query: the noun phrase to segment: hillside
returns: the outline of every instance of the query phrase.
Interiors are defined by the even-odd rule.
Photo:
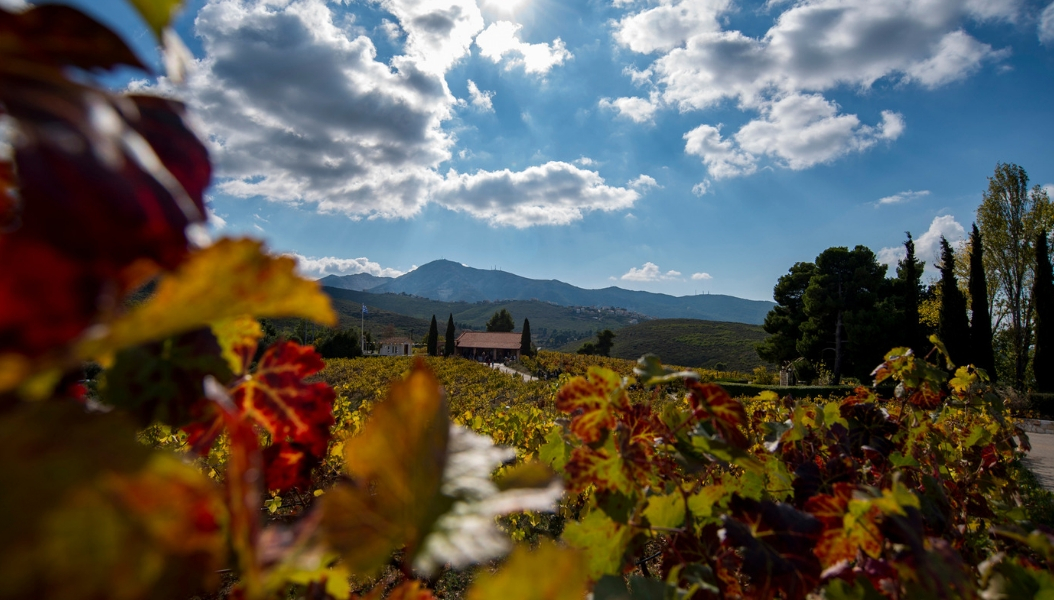
[[[408,273],[369,289],[374,294],[407,294],[440,301],[469,303],[482,301],[533,300],[565,306],[616,307],[657,318],[686,318],[759,324],[775,304],[768,301],[747,300],[725,295],[698,295],[681,297],[612,287],[592,290],[580,288],[557,280],[534,280],[503,271],[477,269],[447,260],[437,260],[424,265]]]
[[[322,286],[359,291],[367,290],[389,282],[394,278],[386,277],[380,277],[365,273],[357,273],[359,274],[345,275],[341,276],[335,275],[328,275],[318,280]]]
[[[707,321],[691,319],[657,319],[630,326],[617,330],[611,356],[624,359],[635,359],[647,353],[657,354],[664,363],[695,367],[716,368],[718,363],[724,363],[726,370],[749,372],[757,366],[764,364],[758,357],[754,349],[754,345],[768,336],[760,326],[739,323]],[[574,352],[581,346],[581,342],[574,342],[561,347],[564,352]]]
[[[560,306],[539,301],[521,300],[502,302],[446,302],[399,294],[381,294],[325,287],[324,291],[332,298],[335,308],[341,316],[342,326],[358,325],[361,305],[366,303],[369,313],[366,318],[366,329],[377,335],[380,330],[379,321],[393,319],[390,315],[395,314],[424,323],[424,333],[433,314],[439,322],[440,336],[444,333],[448,315],[453,314],[458,330],[469,329],[482,330],[490,316],[505,307],[513,316],[519,332],[524,318],[530,319],[532,336],[537,346],[552,348],[571,341],[590,337],[597,331],[604,329],[620,329],[646,318],[642,315],[615,310]],[[396,324],[400,329],[414,327],[414,339],[419,339],[417,324],[409,322]]]

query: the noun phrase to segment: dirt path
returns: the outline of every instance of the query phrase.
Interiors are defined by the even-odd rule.
[[[1033,450],[1022,460],[1025,464],[1036,476],[1040,483],[1045,489],[1054,492],[1054,434],[1044,433],[1029,433],[1029,439]]]
[[[522,373],[498,363],[495,363],[490,366],[495,369],[507,374],[514,376],[518,376],[522,377],[524,381],[533,381],[537,380],[537,378],[527,374]]]

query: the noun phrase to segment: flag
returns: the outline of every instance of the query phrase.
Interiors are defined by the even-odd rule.
[[[368,314],[367,306],[364,304],[362,306],[362,314]]]

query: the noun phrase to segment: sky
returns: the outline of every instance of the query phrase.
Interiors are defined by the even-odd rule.
[[[894,267],[910,231],[930,276],[940,236],[962,240],[998,162],[1024,166],[1032,183],[1054,190],[1054,4],[1024,0],[767,0],[188,0],[174,25],[188,52],[184,82],[128,70],[106,78],[108,86],[176,96],[186,102],[216,166],[208,197],[212,234],[263,238],[273,251],[298,255],[302,272],[312,277],[359,272],[394,277],[438,258],[596,289],[611,286],[681,295],[709,293],[770,300],[776,280],[798,261],[811,261],[827,247],[865,245]],[[157,43],[138,17],[119,0],[66,0],[116,29],[155,72],[165,72]]]

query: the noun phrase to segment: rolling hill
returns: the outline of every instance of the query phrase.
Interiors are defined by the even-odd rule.
[[[656,319],[614,330],[616,334],[611,354],[614,357],[634,360],[647,353],[657,354],[664,363],[693,367],[716,368],[717,363],[725,363],[726,369],[748,372],[765,363],[759,359],[753,347],[768,336],[760,326],[738,323],[709,321],[690,319]],[[559,349],[566,352],[574,352],[581,346],[581,342],[572,342]]]
[[[687,318],[756,324],[761,324],[775,303],[768,301],[748,300],[725,295],[699,295],[678,297],[665,294],[627,290],[616,287],[590,290],[581,288],[556,280],[534,280],[503,271],[477,269],[447,260],[436,260],[399,277],[369,288],[369,292],[379,294],[406,294],[439,301],[471,303],[485,301],[533,300],[564,306],[593,307],[616,307],[655,318]]]

